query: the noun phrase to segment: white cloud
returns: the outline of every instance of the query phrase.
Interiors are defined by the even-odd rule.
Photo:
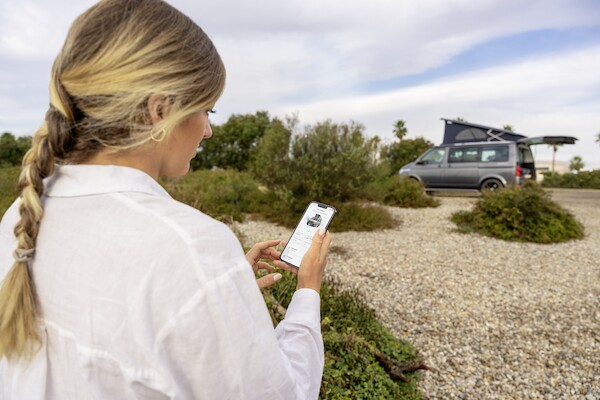
[[[504,66],[450,77],[423,85],[371,95],[357,95],[359,91],[371,82],[423,72],[446,64],[467,50],[495,39],[542,29],[564,29],[599,25],[600,6],[596,0],[481,0],[375,0],[368,3],[352,0],[258,0],[254,1],[224,0],[213,2],[190,0],[171,0],[172,4],[191,16],[213,38],[229,70],[226,93],[218,105],[220,122],[231,113],[253,112],[263,108],[279,115],[299,110],[301,119],[307,122],[328,118],[362,121],[374,135],[389,133],[394,119],[406,119],[411,133],[425,135],[438,143],[441,139],[442,124],[437,118],[462,116],[473,121],[495,126],[510,123],[526,134],[551,132],[563,134],[568,128],[586,144],[584,159],[598,158],[591,137],[600,127],[597,115],[600,86],[595,71],[600,70],[597,58],[590,51],[571,52],[517,63],[501,59]],[[52,63],[74,18],[94,2],[90,0],[79,1],[5,0],[0,3],[0,128],[25,133],[33,131],[43,116],[47,102],[47,82],[40,83],[41,77],[47,77]],[[565,147],[558,154],[568,155]]]
[[[16,0],[5,0],[0,3],[0,56],[4,55],[13,59],[26,59],[47,60],[55,57],[63,43],[68,29],[74,19],[94,2],[89,0],[72,1]]]
[[[443,136],[443,125],[439,117],[454,118],[461,116],[469,121],[486,125],[500,127],[507,123],[512,124],[518,132],[531,136],[546,135],[572,135],[580,139],[577,145],[563,147],[556,156],[562,160],[568,160],[574,155],[581,155],[590,167],[600,168],[600,146],[593,144],[594,135],[600,131],[600,73],[600,47],[564,53],[445,78],[428,84],[371,95],[340,98],[276,108],[277,112],[281,115],[299,111],[301,121],[309,123],[328,118],[340,121],[356,120],[365,124],[369,133],[391,138],[393,122],[398,119],[405,119],[411,135],[424,136],[435,143],[441,143]],[[551,157],[551,153],[541,146],[537,149],[538,159]]]

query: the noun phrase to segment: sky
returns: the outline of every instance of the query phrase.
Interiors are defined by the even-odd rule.
[[[576,155],[582,157],[587,169],[600,169],[600,144],[594,141],[600,131],[600,0],[372,0],[368,2],[352,0],[270,0],[238,1],[171,0],[171,4],[188,15],[209,34],[224,60],[228,75],[225,93],[217,104],[216,123],[223,123],[230,115],[265,110],[276,117],[297,114],[301,124],[310,124],[328,119],[338,122],[362,122],[368,136],[378,135],[385,142],[393,141],[393,124],[399,118],[407,122],[408,138],[422,136],[436,144],[442,143],[444,125],[440,118],[462,118],[470,122],[499,128],[508,123],[525,136],[566,135],[578,137],[577,145],[562,146],[556,154],[556,160],[566,162]],[[95,2],[84,0],[0,0],[0,132],[9,131],[18,135],[32,134],[41,122],[48,105],[48,85],[51,65],[63,42],[71,21]],[[534,147],[536,161],[550,160],[553,152],[547,145]]]

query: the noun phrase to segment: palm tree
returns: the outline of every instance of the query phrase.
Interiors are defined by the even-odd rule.
[[[514,132],[514,129],[513,125],[509,124],[505,124],[503,127],[503,129],[507,131]]]
[[[600,143],[600,131],[596,136],[596,141],[599,145]]]
[[[397,120],[394,125],[394,129],[393,131],[396,137],[401,141],[407,134],[407,129],[405,125],[405,121],[403,120]]]
[[[553,149],[552,167],[551,172],[554,172],[555,170],[555,157],[558,147],[561,147],[562,145],[563,144],[559,144],[555,143],[555,144],[550,145]]]
[[[578,173],[585,165],[585,164],[580,156],[574,156],[570,161],[569,169],[572,171],[576,171]]]

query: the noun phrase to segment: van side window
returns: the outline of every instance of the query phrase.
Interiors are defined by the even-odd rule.
[[[454,148],[450,149],[449,158],[448,163],[472,162],[478,162],[478,158],[479,152],[477,147],[462,147],[460,148]]]
[[[433,149],[422,157],[420,161],[421,161],[425,164],[438,164],[442,162],[444,158],[446,150],[445,148],[436,148],[438,149]]]
[[[508,161],[509,157],[509,151],[508,146],[490,146],[488,147],[483,147],[481,153],[481,162],[504,162]]]

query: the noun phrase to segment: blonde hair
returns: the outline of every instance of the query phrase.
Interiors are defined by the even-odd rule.
[[[34,136],[32,147],[25,156],[19,182],[21,196],[20,219],[13,230],[18,241],[14,263],[0,289],[0,358],[12,359],[34,354],[40,339],[36,329],[37,312],[35,290],[30,275],[28,261],[34,248],[43,212],[41,198],[44,192],[43,179],[51,175],[56,164],[79,163],[101,150],[118,152],[133,149],[151,140],[163,140],[172,128],[196,112],[210,109],[224,90],[225,69],[218,53],[208,36],[189,18],[161,0],[102,0],[77,18],[70,29],[63,47],[53,65],[50,86],[50,106],[43,123]],[[153,95],[158,95],[168,104],[169,112],[162,120],[152,125],[147,100]]]

